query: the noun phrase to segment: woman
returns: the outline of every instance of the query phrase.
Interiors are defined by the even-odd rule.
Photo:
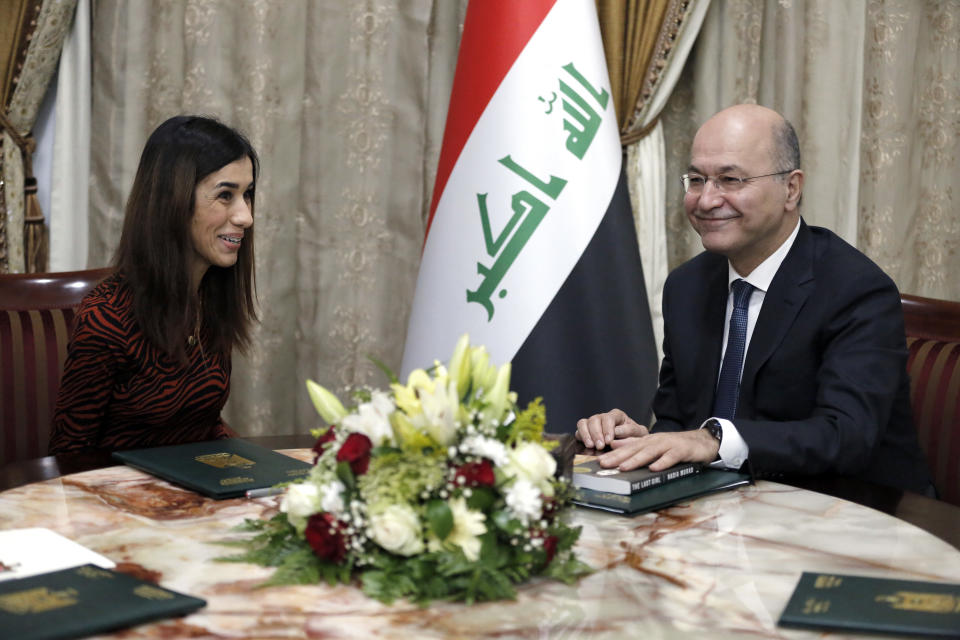
[[[114,262],[115,273],[89,292],[79,307],[59,389],[49,448],[50,454],[93,449],[117,450],[207,440],[233,435],[219,415],[228,397],[232,348],[245,349],[254,322],[253,229],[254,190],[259,164],[254,149],[240,133],[208,117],[176,116],[158,126],[146,143],[126,208],[121,240]]]

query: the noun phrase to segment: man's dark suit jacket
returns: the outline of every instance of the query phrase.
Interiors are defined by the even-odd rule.
[[[802,224],[795,241],[774,278],[764,299],[745,358],[735,425],[749,447],[749,464],[758,475],[796,474],[849,476],[923,493],[929,486],[929,476],[911,419],[902,308],[897,287],[872,261],[828,230]],[[653,432],[696,428],[711,415],[720,363],[728,286],[728,263],[726,257],[705,252],[675,269],[666,280],[663,299],[664,357],[653,407],[656,418]]]

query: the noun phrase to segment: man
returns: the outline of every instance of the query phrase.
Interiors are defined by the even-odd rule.
[[[738,105],[717,113],[702,126],[694,139],[688,173],[683,176],[685,212],[707,251],[677,268],[666,280],[663,299],[664,357],[653,408],[657,420],[651,433],[617,409],[579,421],[577,435],[588,447],[613,449],[599,457],[603,466],[625,470],[647,465],[654,471],[688,460],[735,468],[749,464],[756,474],[844,475],[924,493],[932,487],[911,421],[902,312],[897,287],[874,263],[827,229],[806,226],[798,214],[805,174],[800,170],[799,144],[792,126],[775,111],[755,105]]]

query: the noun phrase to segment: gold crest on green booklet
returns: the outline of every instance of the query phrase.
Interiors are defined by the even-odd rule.
[[[198,456],[193,458],[198,462],[222,469],[225,468],[251,468],[257,464],[253,461],[238,455],[226,452],[219,452]]]
[[[828,574],[805,572],[801,577],[779,620],[781,626],[822,630],[861,631],[918,636],[957,638],[960,627],[960,584],[875,577]]]

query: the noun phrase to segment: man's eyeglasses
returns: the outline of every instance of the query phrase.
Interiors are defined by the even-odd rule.
[[[773,173],[749,177],[740,177],[723,174],[713,177],[706,177],[696,173],[686,173],[681,176],[681,181],[685,193],[691,193],[698,194],[702,192],[707,181],[713,182],[715,188],[724,193],[730,193],[735,192],[741,189],[750,181],[766,177],[777,176],[789,173],[795,170],[791,169]]]

